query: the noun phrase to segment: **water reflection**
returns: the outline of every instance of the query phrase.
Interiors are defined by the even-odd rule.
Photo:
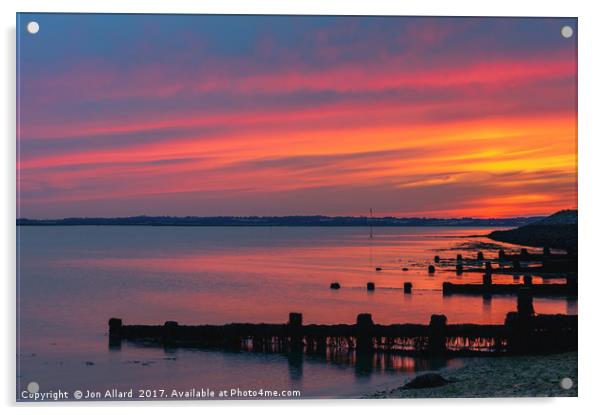
[[[234,322],[285,323],[291,311],[302,312],[305,324],[353,324],[359,313],[371,313],[376,324],[416,323],[428,324],[431,314],[446,314],[450,323],[502,324],[508,312],[516,310],[516,297],[496,295],[492,300],[476,296],[442,296],[442,282],[481,283],[482,275],[470,271],[458,276],[453,268],[447,273],[439,263],[435,274],[429,276],[427,269],[436,255],[455,260],[456,252],[472,258],[475,252],[452,250],[457,244],[466,241],[465,235],[486,234],[491,229],[431,228],[379,228],[373,239],[367,237],[365,230],[354,228],[193,228],[99,227],[83,228],[33,227],[19,230],[19,302],[20,356],[36,355],[31,359],[19,358],[21,378],[42,380],[48,385],[62,387],[75,379],[91,379],[95,385],[126,386],[143,379],[149,388],[177,382],[186,387],[196,382],[227,386],[236,378],[243,382],[247,373],[257,374],[269,384],[287,388],[289,380],[304,381],[305,387],[320,395],[325,388],[353,391],[356,379],[371,379],[371,385],[383,379],[379,374],[409,372],[434,365],[433,361],[378,353],[366,359],[347,351],[299,355],[262,355],[252,352],[189,351],[165,349],[165,355],[153,360],[160,350],[111,342],[107,348],[107,322],[110,317],[124,318],[124,324],[162,324],[167,320],[178,321],[181,325],[226,324]],[[577,301],[560,298],[534,298],[534,308],[539,313],[577,313]],[[520,283],[520,275],[494,275],[494,283]],[[497,248],[483,249],[486,259],[497,257]],[[156,362],[149,365],[123,363],[145,359]],[[376,282],[375,292],[366,293],[367,281]],[[404,282],[412,282],[412,294],[403,293]],[[340,291],[327,288],[333,280],[341,283]],[[46,361],[62,363],[50,368]],[[533,283],[544,283],[534,274]],[[85,360],[97,362],[92,366],[84,365]]]
[[[489,294],[484,294],[482,298],[483,298],[482,305],[482,309],[483,313],[487,315],[491,315],[492,305],[492,296]]]
[[[291,380],[296,381],[301,380],[303,376],[303,361],[304,357],[302,352],[296,351],[298,352],[292,352],[287,354],[288,367],[289,371],[289,375]]]

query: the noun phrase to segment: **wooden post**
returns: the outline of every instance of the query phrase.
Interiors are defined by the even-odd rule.
[[[520,287],[518,291],[517,304],[517,312],[511,312],[507,314],[505,323],[508,333],[508,351],[511,353],[518,353],[533,352],[533,339],[534,333],[532,325],[534,313],[532,293],[530,287]]]
[[[446,339],[445,330],[446,332],[447,319],[445,315],[432,315],[430,320],[429,331],[428,350],[429,354],[434,355],[441,355],[445,354],[446,350]]]
[[[434,274],[435,272],[435,266],[433,265],[429,265],[428,268],[428,273],[430,274]]]
[[[330,284],[330,289],[334,289],[337,290],[341,288],[340,284],[338,282],[334,282]]]
[[[176,331],[178,327],[178,323],[175,321],[167,321],[164,323],[163,330],[163,335],[164,339],[169,341],[174,340],[175,340],[176,335]]]
[[[522,248],[520,252],[520,256],[525,258],[528,257],[529,257],[529,253],[527,249],[526,248]]]
[[[477,254],[477,260],[481,260],[480,261],[484,260],[484,255],[482,251],[479,251]]]
[[[462,263],[458,263],[456,266],[456,274],[460,275],[461,274],[463,273],[463,267]]]
[[[524,286],[528,287],[532,286],[532,276],[530,275],[524,275],[523,278],[523,282]]]
[[[291,312],[289,315],[288,326],[290,346],[293,351],[298,351],[303,349],[302,320],[303,322],[302,313],[295,312]]]
[[[548,247],[544,247],[543,250],[543,256],[550,256],[551,252],[550,253],[550,248]]]
[[[289,314],[289,318],[288,323],[289,327],[294,328],[299,328],[302,326],[302,322],[303,318],[302,317],[302,313],[292,312],[290,313]]]
[[[374,282],[368,282],[366,286],[368,292],[369,291],[373,291],[375,290],[375,286]]]
[[[526,287],[522,287],[518,289],[517,305],[517,309],[519,318],[529,318],[534,315],[533,298],[530,288]]]
[[[434,258],[434,262],[437,263],[441,262],[440,261],[440,258],[437,254]]]
[[[409,294],[412,292],[412,283],[410,282],[404,282],[404,293]]]
[[[443,295],[447,295],[451,294],[451,290],[452,284],[451,282],[443,282],[442,287],[442,289]]]
[[[483,283],[484,287],[486,287],[491,288],[492,284],[492,274],[490,273],[485,273],[483,276]]]
[[[371,314],[367,313],[361,313],[363,314],[358,314],[356,322],[356,349],[358,353],[370,353],[373,349],[373,327],[374,325]]]
[[[463,258],[461,254],[457,254],[457,256],[456,261],[458,262],[462,262]]]
[[[530,321],[520,317],[519,313],[515,312],[509,312],[506,316],[505,323],[504,323],[507,333],[507,351],[513,354],[524,353],[529,348]]]
[[[492,265],[490,261],[487,261],[485,264],[485,269],[487,273],[491,273],[492,271]]]
[[[514,259],[516,260],[513,260],[513,269],[517,271],[521,269],[520,261],[518,259]]]
[[[122,321],[121,319],[117,318],[112,318],[108,320],[109,330],[109,335],[112,337],[121,337]]]
[[[109,349],[114,350],[119,350],[121,347],[121,338],[122,324],[122,320],[118,318],[111,318],[108,323],[109,327]]]
[[[506,255],[504,250],[502,249],[501,249],[498,251],[498,255],[499,259],[505,259]]]

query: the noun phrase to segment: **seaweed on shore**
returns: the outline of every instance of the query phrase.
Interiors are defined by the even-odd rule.
[[[459,251],[482,250],[486,250],[497,251],[500,249],[509,249],[505,246],[500,244],[490,242],[474,241],[468,241],[466,242],[459,243],[451,247],[433,249],[433,251],[439,252],[450,251]]]

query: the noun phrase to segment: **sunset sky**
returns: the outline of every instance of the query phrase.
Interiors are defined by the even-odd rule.
[[[18,23],[18,217],[38,218],[151,215],[366,215],[372,207],[377,216],[500,217],[547,214],[577,206],[577,23],[575,19],[246,16],[21,14]],[[40,32],[31,36],[24,28],[31,19],[40,23]],[[568,40],[560,35],[562,26],[571,25],[576,35]]]

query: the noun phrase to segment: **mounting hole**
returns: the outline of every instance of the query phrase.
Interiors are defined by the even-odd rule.
[[[30,21],[27,25],[27,31],[31,34],[37,34],[40,28],[39,24],[35,21]]]
[[[567,25],[568,26],[563,26],[561,29],[561,35],[565,38],[571,38],[573,35],[573,29],[572,27]]]
[[[39,390],[39,384],[36,382],[30,382],[27,387],[28,392],[31,393],[37,393]]]
[[[567,390],[571,389],[573,385],[573,382],[571,378],[565,377],[560,381],[560,385],[562,389]]]

